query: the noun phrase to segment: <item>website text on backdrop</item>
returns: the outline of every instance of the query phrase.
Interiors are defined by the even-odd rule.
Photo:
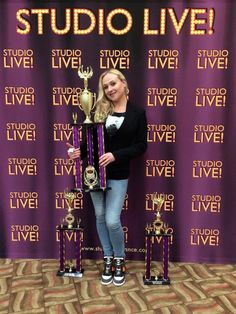
[[[155,212],[156,217],[152,224],[147,224],[146,228],[145,239],[145,264],[146,270],[145,275],[143,279],[144,284],[149,285],[166,285],[170,284],[170,280],[168,276],[169,251],[169,240],[172,235],[170,232],[170,229],[167,224],[162,221],[160,212],[161,208],[165,201],[165,197],[164,194],[157,195],[155,192],[152,196],[152,200],[156,207],[156,214]],[[152,257],[153,253],[152,250],[152,245],[157,238],[158,242],[163,244],[162,256],[163,260],[163,275],[157,271],[155,275],[151,275],[151,269]]]
[[[102,190],[90,189],[90,193],[95,211],[97,231],[101,243],[104,256],[104,269],[102,274],[101,283],[105,285],[112,283],[118,286],[123,285],[125,281],[125,249],[124,232],[121,223],[121,213],[128,186],[128,180],[130,172],[130,161],[144,153],[147,147],[147,124],[145,110],[139,108],[132,104],[128,98],[129,91],[127,81],[124,75],[118,69],[110,69],[100,74],[99,83],[98,98],[95,105],[95,112],[94,119],[95,123],[99,123],[104,122],[104,153],[100,154],[98,160],[94,161],[95,168],[106,170],[106,180],[107,188]],[[86,153],[91,146],[91,140],[87,137],[85,142],[77,146],[67,143],[69,157],[76,160],[82,160],[89,155]],[[101,138],[94,136],[93,143],[98,139],[98,143]],[[95,152],[97,145],[92,144]],[[102,172],[99,172],[99,176],[102,176]],[[95,157],[99,154],[94,154]]]

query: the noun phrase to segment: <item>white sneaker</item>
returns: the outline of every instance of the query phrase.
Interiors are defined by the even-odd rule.
[[[114,262],[115,270],[113,277],[113,281],[114,285],[119,286],[123,285],[125,282],[125,272],[126,274],[125,260],[122,258],[114,258]]]

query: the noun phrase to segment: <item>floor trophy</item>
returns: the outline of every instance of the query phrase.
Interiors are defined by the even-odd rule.
[[[80,219],[76,219],[72,212],[73,212],[72,203],[76,195],[72,192],[68,192],[68,188],[64,192],[64,197],[68,202],[67,214],[58,227],[57,225],[57,230],[59,234],[59,240],[60,262],[60,267],[57,273],[58,276],[77,277],[82,277],[83,271],[81,267],[81,238],[83,229],[80,226]],[[76,246],[75,255],[75,259],[66,259],[66,233],[76,233],[76,238],[75,236],[76,241],[75,246]]]
[[[97,160],[105,153],[104,142],[104,120],[103,116],[99,121],[93,122],[91,116],[91,112],[94,108],[96,103],[96,94],[91,92],[88,88],[88,79],[92,77],[93,71],[91,67],[87,67],[87,70],[83,70],[83,66],[80,66],[78,70],[78,76],[84,80],[84,88],[81,93],[79,97],[79,107],[84,113],[86,117],[82,124],[77,122],[78,117],[77,113],[73,113],[73,122],[71,125],[73,128],[73,144],[74,148],[80,147],[80,144],[78,128],[82,125],[82,132],[86,131],[85,132],[86,136],[87,152],[87,163],[83,172],[80,158],[75,159],[75,167],[76,171],[75,180],[75,186],[74,191],[80,191],[84,190],[86,192],[102,190],[107,190],[106,181],[106,172],[104,166],[98,166],[96,170],[95,165],[95,159]],[[96,142],[97,143],[95,148],[94,146]],[[94,137],[96,138],[94,142]]]
[[[149,285],[166,285],[170,284],[170,280],[168,276],[169,251],[169,240],[172,235],[173,234],[168,231],[173,230],[166,225],[162,220],[160,211],[163,204],[165,200],[164,194],[160,194],[158,197],[157,194],[152,194],[152,200],[155,205],[157,209],[156,214],[156,218],[153,223],[146,226],[145,239],[145,265],[146,271],[145,275],[143,279],[144,284]],[[154,242],[156,236],[162,240],[159,242],[163,244],[162,256],[163,258],[163,274],[159,274],[151,275],[151,271],[152,255],[153,255],[152,248]]]

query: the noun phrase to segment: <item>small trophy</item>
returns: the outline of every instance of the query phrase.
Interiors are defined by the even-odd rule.
[[[60,261],[60,268],[57,273],[58,276],[77,277],[82,277],[81,260],[81,235],[82,229],[80,226],[80,219],[76,220],[74,215],[72,213],[74,209],[72,207],[72,203],[76,196],[73,192],[69,192],[67,188],[64,192],[64,197],[67,201],[68,205],[67,214],[58,227],[57,225],[57,229],[59,233],[59,239]],[[75,260],[75,264],[73,259],[66,260],[66,232],[72,232],[76,234],[76,245]]]
[[[170,284],[170,280],[168,276],[169,249],[169,239],[171,235],[169,232],[168,226],[162,221],[160,212],[161,208],[165,201],[165,197],[163,193],[158,196],[155,192],[152,196],[152,200],[156,207],[156,218],[153,223],[146,226],[145,241],[145,248],[146,246],[145,255],[145,261],[146,271],[145,275],[143,279],[144,284],[149,285],[166,285]],[[151,275],[152,250],[152,243],[154,243],[155,237],[161,238],[163,245],[163,275],[155,272],[155,276]]]
[[[88,69],[83,71],[83,66],[80,66],[78,70],[78,76],[84,80],[84,88],[81,93],[79,97],[80,103],[79,107],[84,113],[86,118],[82,124],[77,123],[77,113],[73,113],[73,124],[71,124],[73,128],[73,144],[75,148],[80,148],[80,143],[78,133],[78,128],[81,124],[86,133],[87,151],[87,165],[83,173],[81,166],[81,161],[79,157],[75,161],[76,172],[75,179],[75,187],[72,191],[80,191],[85,190],[85,192],[101,190],[107,190],[106,181],[106,172],[104,166],[98,166],[98,169],[95,168],[95,158],[96,156],[98,160],[105,152],[104,143],[104,120],[101,116],[101,121],[93,122],[91,116],[91,112],[94,108],[96,103],[96,95],[88,89],[88,79],[92,77],[93,73],[91,66],[86,68]],[[94,147],[94,136],[98,137],[97,138],[97,147]],[[95,151],[97,152],[95,156]]]

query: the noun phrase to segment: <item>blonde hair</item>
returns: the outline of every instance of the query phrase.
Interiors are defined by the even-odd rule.
[[[127,82],[125,76],[118,70],[114,68],[113,68],[103,72],[100,76],[98,86],[98,97],[96,103],[96,107],[94,119],[95,122],[100,122],[105,120],[108,115],[113,113],[114,107],[113,103],[107,98],[104,92],[103,84],[103,80],[104,76],[108,74],[108,73],[115,74],[121,81],[125,83],[126,87],[126,95],[128,99],[128,97],[129,91]]]

